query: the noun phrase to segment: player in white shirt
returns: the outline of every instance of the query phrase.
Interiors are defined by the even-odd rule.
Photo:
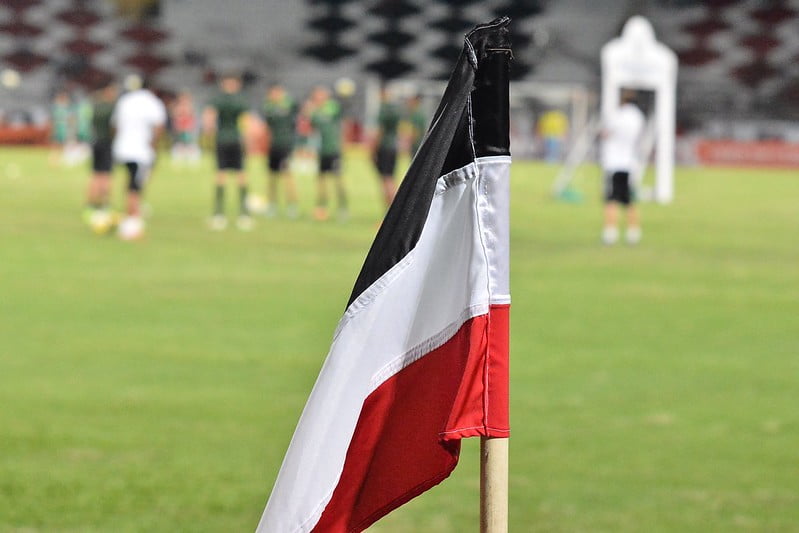
[[[141,80],[129,80],[126,84],[130,90],[117,100],[112,119],[116,132],[113,145],[113,152],[115,160],[124,164],[128,170],[129,178],[126,209],[127,215],[119,225],[119,237],[126,240],[141,238],[144,231],[144,224],[141,214],[141,196],[155,160],[156,154],[155,149],[156,143],[164,128],[167,116],[164,104],[146,86]]]
[[[601,161],[605,179],[605,196],[604,225],[602,233],[602,241],[609,245],[617,243],[619,235],[617,224],[619,205],[623,206],[626,212],[626,239],[629,244],[637,244],[641,238],[640,217],[636,206],[632,180],[633,172],[639,163],[639,141],[644,129],[645,119],[643,113],[634,103],[636,96],[633,91],[626,90],[622,93],[620,106],[605,118],[602,134]]]

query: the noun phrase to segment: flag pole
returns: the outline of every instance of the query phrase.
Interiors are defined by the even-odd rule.
[[[508,533],[508,438],[499,438],[481,437],[481,445],[480,512],[480,533]]]

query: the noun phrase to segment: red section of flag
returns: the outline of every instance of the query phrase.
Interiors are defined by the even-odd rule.
[[[404,503],[444,480],[457,465],[461,437],[481,435],[499,437],[508,437],[508,322],[509,306],[491,306],[490,313],[468,320],[449,341],[398,372],[369,395],[364,403],[346,458],[343,471],[332,497],[313,532],[359,532]]]
[[[483,353],[475,357],[474,348],[469,355],[457,399],[454,403],[446,429],[442,436],[446,439],[458,439],[467,437],[482,436],[501,438],[509,436],[509,391],[508,387],[509,365],[509,305],[492,305],[484,329],[484,339],[480,340]]]

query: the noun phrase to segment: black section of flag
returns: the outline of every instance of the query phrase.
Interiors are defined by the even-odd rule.
[[[464,166],[480,156],[509,154],[508,125],[508,64],[510,56],[510,44],[508,40],[508,18],[504,17],[474,28],[467,36],[461,53],[424,141],[418,151],[377,234],[352,291],[348,306],[367,288],[396,264],[414,248],[422,232],[439,177]]]

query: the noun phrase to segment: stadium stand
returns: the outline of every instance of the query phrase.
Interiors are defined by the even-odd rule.
[[[746,117],[759,116],[767,106],[782,106],[789,114],[799,86],[799,0],[776,0],[767,6],[758,0],[648,0],[615,3],[599,11],[596,0],[522,0],[435,0],[305,0],[294,2],[254,2],[250,0],[226,0],[221,18],[217,0],[176,0],[161,3],[151,0],[0,0],[0,57],[3,66],[22,72],[22,84],[13,95],[14,105],[37,105],[47,101],[53,88],[67,80],[89,88],[134,71],[154,77],[156,85],[171,91],[188,88],[203,97],[223,70],[236,70],[245,74],[245,80],[260,87],[279,80],[301,93],[318,83],[332,84],[340,76],[421,79],[443,79],[460,47],[461,34],[476,20],[486,20],[500,13],[513,15],[514,77],[538,82],[575,83],[598,90],[598,52],[632,13],[639,12],[652,19],[658,38],[677,52],[680,59],[679,122],[686,128],[722,111]],[[11,96],[0,89],[0,106],[8,108]]]

